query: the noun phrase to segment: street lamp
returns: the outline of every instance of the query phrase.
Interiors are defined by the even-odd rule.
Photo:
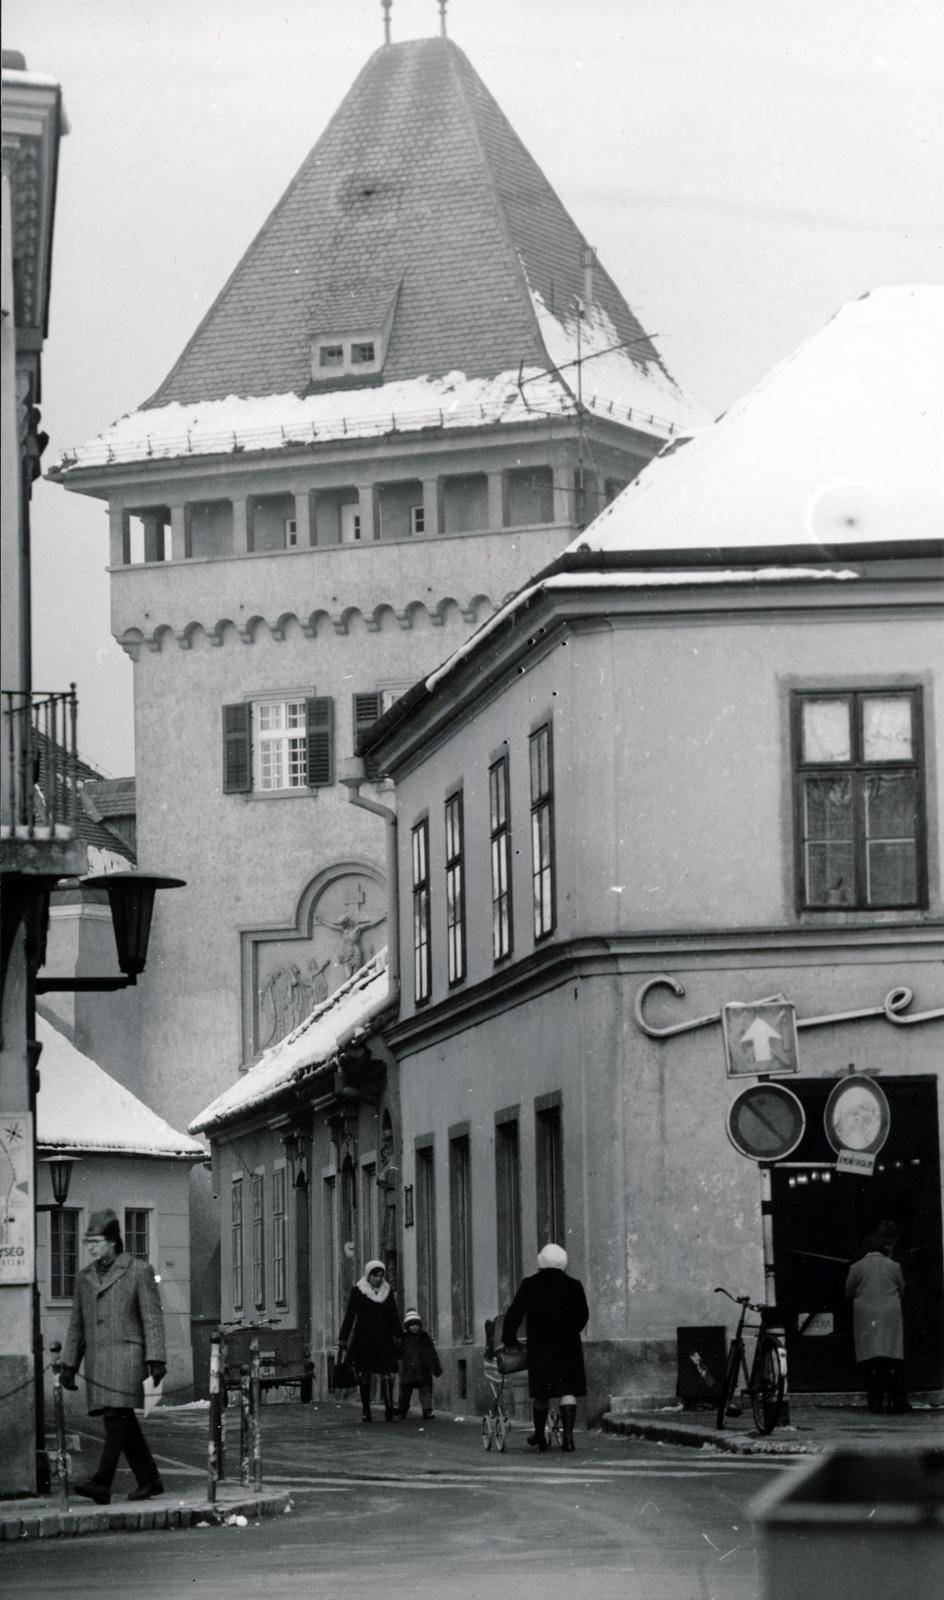
[[[54,1204],[37,1204],[34,1209],[38,1212],[60,1210],[65,1206],[68,1196],[73,1165],[82,1158],[61,1153],[50,1157],[42,1158],[40,1163],[50,1167],[50,1176],[54,1199]]]
[[[96,977],[38,977],[35,981],[36,992],[80,992],[116,990],[136,983],[145,966],[155,894],[157,890],[185,886],[185,881],[175,877],[153,875],[129,869],[123,871],[85,876],[77,881],[82,888],[103,888],[107,891],[116,943],[117,957],[122,976]]]

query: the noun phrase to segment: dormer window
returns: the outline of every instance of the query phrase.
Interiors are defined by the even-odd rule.
[[[359,336],[316,340],[313,347],[312,374],[316,380],[341,376],[362,377],[373,374],[379,374],[382,369],[384,348],[382,336],[370,337]]]

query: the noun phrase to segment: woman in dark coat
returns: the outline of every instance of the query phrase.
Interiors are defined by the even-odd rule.
[[[370,1400],[371,1378],[374,1373],[379,1374],[386,1421],[392,1421],[395,1415],[393,1397],[394,1375],[397,1371],[402,1338],[401,1322],[395,1298],[386,1277],[384,1265],[378,1259],[367,1262],[363,1275],[352,1288],[345,1316],[339,1331],[338,1360],[348,1353],[357,1374],[364,1422],[371,1422]]]
[[[527,1358],[530,1396],[533,1404],[534,1431],[528,1441],[542,1451],[547,1449],[546,1428],[550,1400],[559,1397],[562,1429],[562,1450],[573,1452],[577,1397],[586,1395],[586,1378],[580,1335],[590,1317],[582,1283],[566,1275],[567,1253],[555,1244],[548,1244],[538,1253],[538,1273],[523,1280],[503,1320],[502,1339],[504,1345],[515,1345],[521,1320],[527,1319]]]

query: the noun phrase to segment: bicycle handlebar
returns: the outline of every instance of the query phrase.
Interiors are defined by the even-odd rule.
[[[759,1312],[764,1308],[750,1301],[749,1297],[745,1296],[734,1296],[726,1289],[721,1286],[717,1286],[714,1290],[715,1293],[721,1293],[738,1305]]]

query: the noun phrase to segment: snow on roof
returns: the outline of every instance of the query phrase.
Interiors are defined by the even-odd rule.
[[[882,287],[843,307],[828,324],[780,364],[718,420],[687,441],[667,448],[571,545],[570,550],[625,551],[806,545],[816,555],[837,546],[944,537],[944,286]]]
[[[580,389],[582,403],[593,415],[636,424],[646,432],[667,439],[680,430],[689,430],[706,420],[658,363],[648,334],[623,342],[604,307],[595,303],[579,319],[574,312],[551,311],[538,291],[531,289],[531,298],[548,355],[575,394]]]
[[[280,449],[303,444],[389,435],[426,429],[454,429],[527,422],[546,415],[571,415],[577,410],[570,391],[553,375],[531,367],[524,372],[529,384],[521,393],[517,368],[490,378],[469,378],[458,370],[436,379],[427,376],[359,389],[329,390],[302,396],[292,393],[183,404],[179,402],[127,414],[84,445],[65,451],[52,469],[53,475],[67,475],[72,469],[153,460]]]
[[[191,1122],[190,1132],[206,1132],[261,1106],[332,1059],[343,1046],[366,1032],[369,1024],[390,1004],[386,949],[382,950],[326,999],[318,1004],[303,1022],[278,1043],[264,1052],[260,1059]]]
[[[808,582],[844,582],[857,579],[860,575],[852,569],[831,569],[773,565],[769,566],[747,566],[735,569],[682,567],[663,570],[649,569],[557,572],[520,590],[489,618],[426,678],[425,687],[429,693],[468,657],[480,648],[486,638],[499,629],[513,613],[525,608],[538,595],[565,591],[582,592],[593,589],[640,589],[676,586]]]
[[[206,1149],[195,1139],[177,1131],[81,1051],[45,1019],[37,1015],[36,1036],[43,1046],[40,1065],[41,1086],[37,1101],[37,1145],[47,1149],[65,1149],[93,1154],[145,1155],[183,1159],[203,1159]]]

